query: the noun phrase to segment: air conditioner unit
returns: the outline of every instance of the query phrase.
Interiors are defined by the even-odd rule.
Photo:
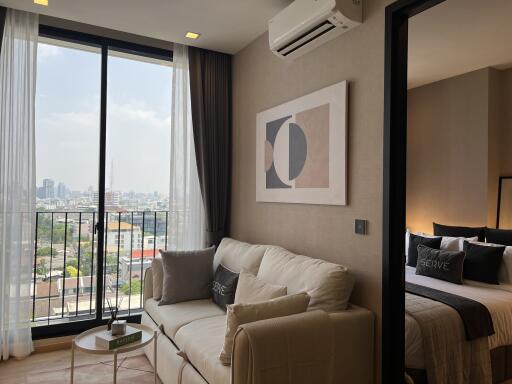
[[[269,21],[269,41],[270,49],[278,56],[284,58],[294,58],[303,54],[355,27],[362,23],[362,0],[296,0]]]

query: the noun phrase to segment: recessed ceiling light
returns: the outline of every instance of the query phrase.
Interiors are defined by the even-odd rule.
[[[197,39],[201,36],[200,35],[199,33],[191,32],[187,32],[185,35],[185,37],[192,39]]]
[[[48,6],[48,0],[34,0],[34,4],[42,5],[44,6]]]

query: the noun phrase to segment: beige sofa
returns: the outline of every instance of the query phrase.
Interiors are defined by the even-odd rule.
[[[314,280],[324,273],[331,273],[328,269],[331,264],[296,255],[280,247],[249,244],[226,238],[221,243],[214,257],[214,270],[221,263],[228,268],[238,272],[243,268],[271,283],[286,285],[289,293],[304,291],[310,292],[313,298],[307,313],[260,321],[243,326],[235,336],[232,365],[227,367],[220,362],[219,355],[224,342],[226,313],[210,300],[198,300],[162,306],[152,298],[153,276],[150,268],[146,271],[144,287],[145,302],[142,323],[162,331],[158,339],[158,374],[164,384],[246,384],[263,380],[254,380],[258,362],[267,357],[257,355],[275,349],[271,342],[276,340],[276,336],[294,333],[305,336],[293,339],[293,348],[288,348],[291,360],[295,359],[298,345],[301,360],[310,355],[312,363],[319,354],[312,348],[308,348],[315,340],[315,335],[323,333],[312,323],[308,323],[312,311],[322,307],[321,302],[323,294]],[[348,307],[344,310],[329,311],[333,332],[333,345],[332,372],[327,375],[328,379],[314,380],[303,380],[293,379],[293,371],[286,380],[272,379],[272,383],[296,383],[294,382],[365,384],[373,382],[374,338],[374,316],[370,311],[347,303],[352,287],[351,279],[346,279],[348,284],[339,286],[339,300],[328,302],[328,308]],[[265,275],[261,277],[260,265],[265,257],[270,258],[277,265],[267,269]],[[147,347],[144,352],[153,363],[153,347]],[[258,336],[257,348],[251,338],[253,330]],[[299,361],[302,367],[307,366],[309,361]]]

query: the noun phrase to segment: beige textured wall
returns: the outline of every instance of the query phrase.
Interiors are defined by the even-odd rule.
[[[499,70],[486,68],[476,71],[409,90],[408,101],[408,159],[407,182],[407,227],[414,231],[432,232],[432,221],[449,224],[475,226],[480,225],[495,226],[499,175],[512,175],[512,159],[508,154],[512,145],[512,112],[508,107],[512,101],[512,70]]]
[[[499,184],[499,177],[501,174],[501,160],[508,156],[502,156],[501,149],[502,133],[505,132],[505,125],[504,106],[502,94],[502,79],[505,72],[494,69],[489,69],[488,116],[488,165],[487,174],[488,178],[487,203],[487,225],[490,227],[495,227],[497,214],[497,200]]]
[[[502,176],[512,176],[512,156],[510,155],[512,150],[512,81],[512,69],[509,69],[500,73],[500,80],[501,88],[500,92],[501,98],[502,123],[500,135],[500,151],[501,155],[500,162],[500,172]]]
[[[489,69],[484,69],[409,90],[408,95],[408,142],[407,165],[407,227],[413,231],[432,232],[432,221],[450,225],[464,225],[475,226],[487,224],[487,189],[488,177],[487,172],[488,130],[488,89]]]
[[[384,58],[384,6],[392,1],[366,1],[364,24],[288,64],[275,56],[268,49],[268,38],[266,33],[234,56],[233,68],[233,171],[231,236],[250,242],[277,244],[299,253],[347,265],[353,270],[358,280],[351,301],[375,311],[380,325],[381,297],[382,234],[383,132]],[[256,203],[255,190],[255,159],[256,113],[343,80],[349,80],[348,137],[348,206],[334,206],[270,203]],[[354,233],[355,218],[369,219],[369,235],[363,236]],[[380,345],[380,332],[375,341]]]

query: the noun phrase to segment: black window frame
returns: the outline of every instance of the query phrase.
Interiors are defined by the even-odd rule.
[[[101,49],[100,120],[99,151],[98,210],[97,221],[95,225],[95,231],[97,231],[97,240],[96,301],[96,319],[78,320],[32,327],[32,336],[33,340],[55,337],[66,336],[80,333],[95,326],[106,324],[109,318],[103,318],[104,309],[103,304],[104,227],[105,209],[105,181],[106,159],[107,105],[108,59],[109,50],[155,59],[172,62],[173,58],[172,50],[163,49],[116,39],[40,24],[39,29],[39,37],[69,42]],[[140,323],[142,314],[121,317],[129,322]]]

